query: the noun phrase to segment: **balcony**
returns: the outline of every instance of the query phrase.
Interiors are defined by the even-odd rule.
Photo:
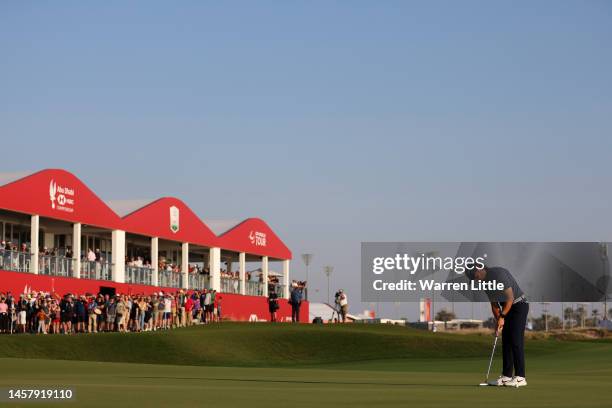
[[[246,295],[255,296],[263,296],[263,283],[259,282],[247,281],[245,283],[245,293]]]
[[[112,280],[112,273],[113,265],[112,263],[93,261],[81,261],[81,273],[80,277],[85,279],[108,280],[108,281]]]
[[[159,278],[159,286],[165,287],[178,288],[182,288],[181,281],[181,273],[171,272],[173,271],[160,270],[158,274]]]
[[[69,277],[74,277],[74,261],[72,258],[68,258],[60,256],[41,255],[39,258],[39,274],[44,275],[54,276]]]
[[[0,269],[9,271],[24,272],[31,272],[31,255],[30,253],[14,251],[10,250],[0,250]]]
[[[206,288],[210,288],[210,276],[202,274],[194,273],[189,273],[189,289],[194,290],[201,290]]]
[[[152,285],[152,280],[153,270],[152,268],[131,266],[125,266],[125,282],[131,284]]]
[[[238,278],[221,277],[220,281],[221,291],[221,292],[226,293],[234,293],[239,294],[240,292],[240,279]]]
[[[284,295],[285,284],[276,283],[272,283],[270,284],[269,285],[269,291],[270,293],[273,291],[280,297],[282,298]]]

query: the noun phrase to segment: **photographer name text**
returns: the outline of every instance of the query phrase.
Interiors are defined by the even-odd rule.
[[[394,282],[387,282],[380,280],[373,280],[373,289],[377,291],[415,291],[419,290],[424,291],[484,291],[504,291],[504,284],[495,280],[487,281],[453,282],[438,282],[431,280],[420,279],[416,281],[408,280],[402,280]]]

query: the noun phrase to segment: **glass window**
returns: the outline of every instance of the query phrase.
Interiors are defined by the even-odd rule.
[[[10,223],[6,223],[5,226],[5,234],[4,236],[6,241],[10,241],[11,240],[12,228],[12,224]]]

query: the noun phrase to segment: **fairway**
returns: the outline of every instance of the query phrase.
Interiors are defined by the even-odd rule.
[[[491,407],[610,407],[612,399],[612,343],[608,340],[575,341],[533,340],[528,342],[528,387],[517,389],[478,387],[486,367],[489,337],[472,335],[442,335],[395,327],[367,326],[340,327],[248,325],[232,324],[212,328],[199,327],[165,333],[122,335],[1,337],[0,367],[5,374],[0,380],[0,387],[24,385],[75,387],[78,406],[132,406],[138,403],[148,406],[162,406],[195,404],[221,407],[287,405],[294,407],[366,406]],[[218,341],[229,347],[223,355],[228,366],[218,359],[208,358],[212,365],[199,365],[197,358],[191,365],[102,362],[123,356],[121,349],[134,350],[134,339],[141,349],[150,344],[154,347],[136,355],[146,360],[146,354],[158,354],[153,359],[185,359],[177,348],[189,349],[188,354],[195,358],[192,341],[196,341],[202,356],[208,355],[207,344],[216,351]],[[81,347],[87,347],[85,339],[99,348],[101,338],[113,345],[102,352],[108,357],[97,362],[14,358],[7,357],[21,352],[22,346],[30,343],[36,357],[41,357],[43,343],[51,358],[59,358],[58,353],[66,353],[64,359],[75,358],[64,347],[71,344],[78,357]],[[238,343],[245,348],[250,341],[253,349],[269,357],[269,362],[259,359],[244,362],[244,368],[230,353],[236,343],[226,343],[228,337],[241,337]],[[244,358],[249,353],[237,349],[235,355]],[[499,372],[500,360],[496,358],[494,373]],[[311,348],[310,357],[302,353],[302,348]],[[163,351],[172,341],[175,349]],[[273,358],[276,349],[283,359]],[[385,358],[372,358],[378,354]]]

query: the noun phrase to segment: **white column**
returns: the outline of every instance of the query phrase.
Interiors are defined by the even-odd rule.
[[[263,296],[267,297],[268,295],[268,258],[269,257],[266,256],[262,257],[262,268],[263,292]]]
[[[119,230],[112,230],[112,260],[113,266],[112,275],[112,279],[114,282],[125,283],[125,231]]]
[[[82,227],[81,223],[74,223],[73,226],[72,251],[73,249],[73,276],[76,278],[80,278],[81,268],[81,239]]]
[[[152,276],[152,286],[159,286],[159,272],[158,268],[159,264],[158,260],[159,248],[159,241],[158,237],[152,237],[151,240],[151,254]]]
[[[220,291],[221,282],[220,269],[220,248],[214,247],[209,249],[209,258],[210,280],[210,285],[213,290]]]
[[[189,243],[182,243],[181,269],[182,282],[181,287],[188,290],[189,256]]]
[[[40,223],[39,215],[31,215],[31,229],[30,250],[31,256],[30,271],[34,274],[39,274],[39,226],[40,228],[39,221]]]
[[[283,278],[284,288],[282,296],[287,299],[289,298],[290,280],[290,261],[288,260],[283,260],[282,265],[283,263]]]
[[[240,289],[240,294],[245,295],[246,291],[246,253],[242,252],[240,253],[239,254],[239,267]]]

